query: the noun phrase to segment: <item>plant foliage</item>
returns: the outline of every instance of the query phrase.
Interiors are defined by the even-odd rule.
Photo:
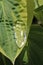
[[[33,11],[34,5],[33,7],[34,3],[33,0],[31,1],[29,0],[29,4],[28,2],[29,5],[27,5],[27,0],[0,0],[0,58],[3,59],[9,58],[8,59],[12,61],[10,62],[14,63],[15,60],[18,56],[22,50],[25,45],[25,44],[27,40],[27,36],[30,29],[30,26],[32,22],[33,15]],[[29,16],[27,16],[27,6],[29,9],[28,10],[28,14]],[[6,65],[6,61],[4,60],[4,65]],[[28,20],[30,21],[28,22],[27,22],[27,18]],[[1,57],[2,54],[2,58]],[[30,3],[31,3],[31,4],[30,5]],[[28,25],[27,26],[27,24],[28,24]],[[29,28],[29,29],[28,30],[28,28]],[[1,63],[1,60],[0,62]],[[1,65],[2,65],[3,64],[1,64]],[[28,18],[29,17],[29,19]],[[5,57],[6,57],[6,58],[5,58]]]

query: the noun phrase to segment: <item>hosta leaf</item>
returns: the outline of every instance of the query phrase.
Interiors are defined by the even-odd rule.
[[[30,40],[29,44],[30,48],[30,56],[28,57],[30,57],[29,61],[29,65],[43,65],[43,27],[42,27],[39,25],[32,25],[30,32],[29,38]]]
[[[34,14],[37,18],[39,20],[39,24],[42,23],[43,23],[43,0],[34,0],[35,4],[35,7]]]
[[[35,11],[35,15],[39,21],[41,21],[43,24],[43,5],[38,8],[33,11]]]
[[[27,25],[28,24],[29,28],[30,29],[30,25],[33,17],[33,1],[31,1],[29,0],[29,3],[31,3],[31,5],[29,4],[28,6],[29,6],[29,9],[28,10],[30,10],[29,12],[29,16],[28,17],[29,17],[29,25],[27,21],[27,1],[26,0],[0,0],[0,52],[5,55],[6,57],[8,57],[13,63],[17,57],[18,56],[25,45],[27,39],[27,30],[28,30]],[[31,11],[32,10],[32,11]],[[31,17],[31,18],[30,18]]]
[[[35,8],[39,8],[38,7],[43,5],[43,0],[34,0],[35,6]]]
[[[0,50],[1,53],[3,53],[4,55],[7,56],[11,61],[14,62],[17,52],[18,49],[21,48],[22,46],[24,46],[24,39],[26,40],[26,37],[25,36],[26,36],[26,31],[25,30],[26,30],[26,24],[27,24],[27,12],[26,11],[27,9],[26,9],[26,1],[24,1],[25,4],[23,5],[23,2],[22,1],[19,2],[14,0],[2,0],[2,1],[0,1],[0,49],[2,49],[2,50]],[[23,13],[25,14],[23,15]],[[23,42],[23,45],[22,42]],[[4,50],[2,51],[2,50]],[[23,5],[23,6],[22,5]],[[24,35],[25,34],[25,35]],[[24,37],[25,37],[25,38]],[[19,52],[18,53],[19,53]]]

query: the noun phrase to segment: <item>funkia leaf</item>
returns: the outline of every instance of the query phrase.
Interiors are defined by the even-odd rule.
[[[27,32],[29,32],[30,26],[32,22],[32,18],[33,18],[33,8],[34,6],[33,6],[34,4],[33,0],[31,1],[30,0],[28,1],[29,2],[27,6],[27,0],[0,0],[0,53],[1,53],[12,61],[13,64],[15,60],[20,53],[25,45],[25,44],[27,40]],[[27,7],[28,7],[28,15],[27,15]],[[30,20],[27,22],[27,19]],[[31,4],[30,4],[31,3]],[[28,16],[29,15],[29,16]],[[29,18],[29,19],[28,18]],[[27,25],[28,24],[28,25]],[[29,28],[29,29],[28,29]],[[28,31],[27,31],[28,30]]]

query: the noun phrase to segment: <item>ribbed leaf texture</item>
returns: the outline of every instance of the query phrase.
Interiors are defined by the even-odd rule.
[[[30,48],[29,46],[30,50],[29,49],[30,53],[29,57],[30,57],[29,61],[29,65],[43,65],[43,27],[39,25],[35,24],[37,25],[32,25],[31,28],[29,38],[30,42],[29,43]]]
[[[24,46],[24,43],[25,45],[24,38],[26,41],[26,35],[27,21],[27,7],[26,2],[27,4],[26,0],[25,1],[21,0],[22,1],[12,0],[4,0],[0,1],[0,52],[2,53],[10,59],[12,60],[10,61],[14,61],[15,56],[16,58],[17,50],[23,46]],[[19,52],[18,51],[18,53],[19,53]]]
[[[33,7],[34,3],[33,0],[31,1],[29,0],[28,3],[29,1],[28,5],[27,7],[27,1],[28,0],[0,0],[0,55],[2,53],[4,55],[12,61],[13,64],[15,60],[20,53],[23,48],[25,45],[27,39],[27,35],[29,31],[32,20],[33,16],[33,9],[34,5]],[[27,8],[28,7],[28,17],[27,15]],[[29,18],[27,23],[27,17]],[[31,3],[31,4],[30,5],[30,3]],[[27,26],[27,24],[28,24],[28,25]],[[28,28],[29,28],[29,29],[28,30]]]

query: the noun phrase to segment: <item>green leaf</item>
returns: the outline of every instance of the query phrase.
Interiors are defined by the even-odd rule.
[[[30,0],[29,1],[28,5],[29,3],[28,8],[29,6],[28,11],[29,17],[28,15],[29,20],[27,23],[27,1],[25,0],[0,0],[0,52],[12,61],[13,64],[15,60],[22,50],[25,45],[27,38],[27,32],[29,32],[28,28],[28,26],[30,30],[30,26],[32,22],[33,14],[33,6],[34,8],[33,4],[34,6],[33,1],[34,0],[30,1]],[[30,5],[30,3],[31,3],[31,4]],[[27,26],[27,24],[28,24],[28,25]]]
[[[35,15],[39,21],[41,21],[43,24],[43,5],[39,7],[34,10],[35,14]]]
[[[32,24],[31,28],[28,38],[28,45],[26,45],[22,52],[22,53],[18,58],[18,60],[16,60],[16,64],[17,63],[16,65],[39,65],[43,65],[43,27],[42,27],[39,25],[35,25],[37,24],[33,25]],[[19,64],[17,62],[21,63]],[[27,52],[27,50],[28,50],[28,51]],[[25,54],[25,52],[26,52],[26,53]],[[27,58],[28,58],[28,59],[27,60]]]
[[[31,28],[29,37],[30,43],[29,41],[30,51],[30,56],[28,57],[30,57],[29,61],[29,65],[43,65],[43,27],[42,27],[39,25],[32,25]]]
[[[16,58],[16,54],[17,54],[17,52],[20,53],[17,51],[19,49],[19,46],[21,48],[22,46],[25,46],[22,44],[22,42],[25,44],[24,41],[23,41],[25,38],[24,38],[26,36],[26,28],[27,26],[26,26],[26,23],[27,23],[27,13],[26,10],[27,10],[26,8],[28,8],[26,7],[26,1],[24,1],[24,3],[21,0],[19,3],[18,1],[14,1],[14,0],[12,1],[12,0],[2,0],[2,1],[0,1],[0,49],[2,49],[2,50],[0,50],[0,52],[2,52],[3,53],[3,51],[5,56],[7,56],[11,61],[14,62],[15,58]],[[22,33],[22,36],[21,36],[21,33]],[[24,15],[23,15],[24,12]],[[2,51],[2,50],[4,50]],[[24,4],[24,5],[23,4]],[[23,6],[22,5],[23,5]],[[22,31],[22,32],[21,32]],[[24,34],[25,34],[25,35]]]
[[[37,18],[40,22],[41,21],[42,24],[43,20],[43,0],[34,0],[35,4],[35,7],[34,14]]]
[[[43,5],[43,0],[34,0],[35,6],[35,8],[39,8],[38,7]]]

